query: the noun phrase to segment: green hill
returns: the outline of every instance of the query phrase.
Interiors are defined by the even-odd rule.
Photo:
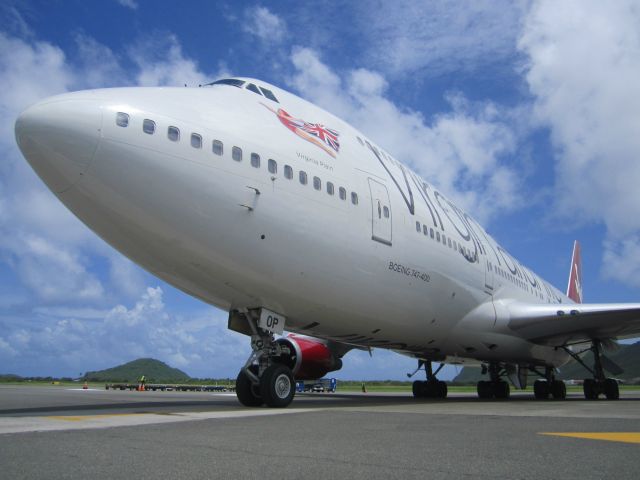
[[[630,383],[640,383],[640,341],[630,345],[620,345],[618,351],[604,352],[607,357],[624,369],[624,373],[614,376]],[[572,360],[569,364],[563,366],[560,370],[559,378],[563,380],[588,378],[590,375],[587,370],[578,363]],[[487,380],[488,376],[482,376],[480,367],[465,367],[453,380],[452,382],[473,384],[482,379]],[[593,366],[593,356],[590,352],[584,355],[583,360],[589,366]]]
[[[148,383],[178,383],[188,381],[190,378],[186,373],[178,369],[171,367],[165,363],[155,359],[147,358],[142,358],[111,368],[99,371],[88,372],[84,375],[83,380],[101,382],[126,382],[133,383],[137,382],[142,375],[145,375]]]

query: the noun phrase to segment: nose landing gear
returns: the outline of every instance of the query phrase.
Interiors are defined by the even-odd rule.
[[[257,407],[264,404],[269,407],[280,408],[288,406],[293,400],[295,393],[295,383],[292,371],[282,360],[290,358],[293,354],[286,345],[274,341],[274,335],[258,327],[256,321],[248,314],[246,318],[252,331],[251,340],[252,353],[238,375],[236,382],[236,395],[241,404],[250,407]]]

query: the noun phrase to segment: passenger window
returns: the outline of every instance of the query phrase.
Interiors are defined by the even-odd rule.
[[[232,157],[234,161],[240,162],[242,159],[242,149],[236,146],[233,146],[232,151]]]
[[[346,189],[342,187],[340,187],[339,190],[339,196],[341,200],[346,200]]]
[[[453,242],[453,247],[454,251],[457,251],[457,244],[455,240]]]
[[[448,247],[451,248],[452,248],[452,243],[450,238],[447,239]]]
[[[169,126],[168,129],[167,133],[169,140],[175,142],[179,141],[180,137],[180,132],[178,128],[174,126]]]
[[[116,124],[121,127],[127,127],[129,122],[129,116],[127,113],[121,112],[117,112],[116,119]]]
[[[279,103],[277,99],[273,93],[269,90],[265,88],[261,87],[259,87],[265,97],[278,103]]]
[[[247,85],[246,89],[249,90],[250,90],[258,94],[258,95],[262,95],[256,86],[252,83],[251,83]]]
[[[439,243],[440,239],[440,233],[438,232],[436,232],[436,239]]]
[[[144,133],[151,134],[149,135],[154,134],[156,125],[154,121],[149,119],[144,119],[143,122],[143,129]]]
[[[433,239],[434,239],[434,232],[433,228],[430,228],[430,238]]]
[[[428,236],[428,227],[425,225],[423,225],[423,234],[426,236]]]
[[[191,146],[198,149],[202,148],[202,138],[199,134],[193,133],[191,135]]]
[[[251,162],[251,166],[255,168],[259,168],[260,166],[260,157],[259,155],[255,153],[251,153],[251,157],[250,162]]]
[[[214,140],[212,143],[212,150],[214,154],[221,156],[223,153],[223,144],[222,142],[218,140]]]
[[[351,192],[351,201],[353,205],[357,205],[358,203],[358,197],[357,193],[353,192]]]
[[[443,233],[441,239],[443,244],[446,245],[446,237]]]
[[[275,160],[271,159],[269,159],[268,162],[268,171],[273,174],[276,174],[277,172],[277,163]]]
[[[284,174],[285,178],[290,179],[294,178],[293,177],[293,170],[291,166],[287,165],[285,165],[284,170]]]
[[[416,230],[417,232],[421,232],[421,225],[419,221],[416,221]]]
[[[304,185],[306,185],[308,181],[306,172],[304,171],[300,171],[299,174],[299,182]]]
[[[385,218],[389,218],[390,216],[390,212],[388,207],[386,206],[384,206],[383,209],[383,215]],[[425,235],[427,234],[426,229],[424,233]]]
[[[321,190],[321,181],[319,177],[315,176],[313,178],[313,185],[314,189],[319,190]]]
[[[327,182],[326,186],[327,192],[330,195],[334,195],[334,184],[331,182]]]

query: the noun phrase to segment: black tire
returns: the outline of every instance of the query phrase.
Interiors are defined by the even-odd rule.
[[[548,398],[549,393],[548,382],[541,380],[536,380],[533,386],[535,399],[539,400],[543,400]]]
[[[414,398],[423,398],[423,394],[422,396],[423,391],[422,382],[418,380],[417,380],[413,382],[412,386],[412,390]]]
[[[438,385],[437,381],[425,381],[424,383],[423,381],[424,395],[427,398],[437,398],[438,396]]]
[[[493,390],[491,387],[491,382],[485,381],[479,381],[477,384],[477,393],[479,398],[482,399],[489,399],[493,398]]]
[[[260,390],[262,399],[268,407],[277,408],[283,408],[289,405],[292,401],[295,395],[295,383],[291,369],[285,365],[279,364],[273,364],[265,370],[260,380]]]
[[[554,399],[558,400],[562,400],[566,399],[566,386],[564,382],[559,380],[555,380],[551,385],[551,393]]]
[[[250,379],[244,371],[243,368],[239,373],[236,380],[236,396],[241,404],[248,407],[257,407],[262,405],[263,401],[261,397],[257,395],[256,388],[252,383]]]
[[[508,399],[510,396],[510,387],[508,383],[504,381],[499,381],[492,384],[494,395],[496,399]]]
[[[612,400],[619,400],[619,387],[618,383],[615,379],[609,378],[605,380],[604,387],[604,391],[607,399]]]
[[[585,379],[583,385],[583,390],[585,398],[589,400],[594,400],[598,398],[598,391],[596,383],[594,379]]]

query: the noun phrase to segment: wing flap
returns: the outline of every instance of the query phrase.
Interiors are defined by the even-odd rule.
[[[594,339],[617,338],[636,336],[640,336],[640,304],[553,304],[549,305],[527,304],[514,302],[507,304],[503,304],[498,310],[504,312],[508,318],[507,326],[523,338],[535,343],[557,346]]]

